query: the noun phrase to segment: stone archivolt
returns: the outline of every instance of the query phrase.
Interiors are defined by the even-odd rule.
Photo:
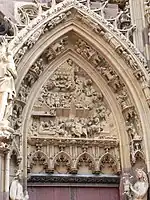
[[[16,137],[20,137],[20,153],[26,155],[19,166],[24,169],[24,178],[28,177],[25,167],[28,161],[28,172],[35,173],[79,173],[77,174],[101,173],[116,174],[120,172],[121,168],[130,167],[130,162],[134,166],[140,160],[147,158],[144,153],[143,144],[143,140],[146,129],[140,120],[147,116],[144,111],[149,107],[145,103],[141,103],[145,96],[148,103],[150,96],[148,78],[148,69],[145,60],[133,45],[111,24],[84,6],[74,1],[65,1],[54,9],[49,10],[42,14],[34,20],[24,29],[10,42],[9,47],[15,54],[14,58],[16,63],[19,76],[16,84],[17,88],[17,96],[14,106],[12,120],[12,124],[15,130]],[[105,45],[109,47],[110,55],[104,54],[99,44]],[[139,91],[133,91],[135,83]],[[132,78],[134,84],[129,82]],[[136,94],[141,94],[138,99]],[[130,161],[128,159],[130,151]],[[113,58],[113,62],[109,61]],[[106,89],[102,88],[103,85]]]
[[[113,118],[109,108],[108,109],[102,93],[97,92],[96,86],[86,73],[69,58],[65,63],[65,64],[58,68],[42,88],[40,95],[36,101],[32,113],[32,118],[29,133],[30,136],[38,136],[42,137],[44,136],[78,138],[87,138],[108,139],[112,138],[116,128],[110,130],[114,132],[110,136],[106,134],[111,132],[107,127],[114,126],[111,121]],[[41,76],[48,68],[51,62],[55,60],[57,56],[61,56],[70,49],[88,61],[106,82],[116,96],[116,100],[120,106],[125,122],[127,132],[129,136],[131,152],[131,159],[132,163],[136,162],[135,152],[137,150],[142,153],[142,148],[141,144],[142,140],[141,133],[141,127],[138,116],[126,88],[125,84],[117,73],[97,51],[86,42],[75,34],[71,33],[64,36],[55,42],[44,51],[30,68],[23,80],[18,94],[16,103],[14,107],[13,123],[16,131],[20,131],[21,123],[21,115],[31,89]],[[59,116],[63,117],[60,119],[57,117]],[[88,115],[88,119],[84,117]],[[107,121],[112,123],[107,124]],[[102,135],[104,131],[105,136]]]
[[[124,37],[116,27],[83,5],[71,0],[65,1],[54,8],[42,13],[21,31],[9,44],[9,49],[15,54],[14,58],[17,68],[19,77],[16,82],[17,92],[17,96],[13,105],[13,114],[9,117],[15,132],[11,129],[12,133],[6,141],[1,140],[0,146],[0,150],[6,154],[5,163],[8,167],[9,156],[16,155],[16,167],[24,170],[24,186],[26,191],[27,172],[31,173],[78,174],[117,174],[123,171],[127,168],[135,167],[147,164],[149,160],[147,153],[150,149],[147,145],[148,132],[149,124],[143,121],[148,119],[149,115],[149,111],[148,107],[150,98],[148,69],[145,60],[131,42]],[[1,139],[5,131],[5,126],[0,126]],[[131,189],[128,184],[131,181],[127,180],[125,186],[129,186],[127,192]],[[100,13],[104,14],[101,8]],[[146,166],[149,172],[149,165]],[[24,155],[23,160],[20,155]],[[36,14],[36,9],[33,15]]]
[[[102,17],[98,15],[91,10],[89,8],[78,2],[73,0],[73,1],[69,0],[59,4],[54,8],[56,9],[50,9],[47,11],[43,13],[34,20],[13,39],[10,44],[10,48],[16,53],[19,50],[18,54],[24,55],[26,53],[27,49],[30,49],[38,40],[40,36],[51,30],[60,24],[65,22],[69,20],[69,18],[76,17],[76,18],[81,20],[83,24],[86,24],[91,27],[95,31],[102,36],[103,36],[109,43],[111,38],[113,38],[111,45],[116,45],[124,47],[123,50],[127,51],[127,55],[131,50],[133,54],[135,54],[144,65],[146,68],[146,60],[130,41],[111,24]],[[73,11],[74,8],[77,12],[77,14],[76,15]],[[128,52],[127,47],[126,49],[127,45],[130,51]],[[122,42],[121,42],[117,39],[120,38]],[[30,40],[31,42],[33,45],[30,45]],[[22,47],[21,49],[20,47],[20,42]],[[59,13],[61,9],[61,14],[59,14]],[[32,31],[30,30],[34,30],[34,34]]]

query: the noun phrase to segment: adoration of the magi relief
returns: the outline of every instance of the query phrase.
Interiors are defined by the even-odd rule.
[[[35,103],[32,115],[32,124],[29,131],[29,135],[34,136],[40,135],[41,136],[45,136],[69,138],[91,138],[95,139],[108,138],[114,138],[110,135],[116,136],[116,132],[112,114],[102,94],[98,89],[92,79],[83,70],[70,60],[67,60],[64,64],[57,69],[52,76],[46,83],[42,88],[42,89],[36,103]]]
[[[117,162],[119,155],[117,137],[117,132],[112,113],[105,98],[97,86],[87,73],[70,59],[69,59],[57,68],[42,87],[33,108],[30,126],[28,131],[29,145],[29,149],[32,148],[34,138],[39,138],[39,141],[43,141],[43,145],[38,145],[37,150],[42,149],[45,155],[39,155],[40,151],[34,154],[34,156],[30,155],[29,168],[36,172],[37,168],[35,167],[39,161],[40,165],[43,169],[43,163],[49,171],[56,169],[57,172],[64,173],[64,169],[58,169],[57,168],[61,166],[73,171],[79,170],[79,173],[94,173],[105,170],[109,171],[111,173],[117,173],[119,169]],[[41,156],[46,157],[41,165]],[[45,162],[47,161],[49,156],[51,161]],[[83,171],[78,169],[84,167]]]

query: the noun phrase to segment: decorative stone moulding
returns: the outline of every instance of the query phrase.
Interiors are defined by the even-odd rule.
[[[31,67],[23,80],[19,91],[18,92],[17,101],[14,107],[14,115],[13,117],[14,121],[14,125],[18,131],[21,126],[21,120],[19,120],[19,125],[17,120],[21,118],[22,111],[26,103],[29,94],[34,84],[39,78],[46,69],[46,65],[53,61],[58,56],[65,52],[69,47],[69,46],[73,46],[73,50],[85,59],[89,61],[94,67],[97,71],[104,79],[115,94],[118,102],[121,108],[127,126],[127,130],[129,130],[129,136],[139,135],[141,128],[140,128],[139,120],[134,107],[131,103],[131,101],[125,85],[120,78],[112,68],[108,64],[105,59],[86,42],[76,36],[75,35],[72,43],[69,35],[66,35],[56,41],[44,51]],[[51,90],[55,89],[61,92],[66,90],[66,86],[69,93],[74,91],[73,87],[71,90],[71,87],[76,85],[74,81],[74,77],[70,78],[69,79],[68,74],[65,78],[62,70],[58,68],[54,74],[43,87],[41,91],[41,96],[39,96],[35,104],[35,108],[32,112],[33,121],[31,126],[29,135],[32,137],[37,136],[39,132],[39,134],[49,134],[50,128],[49,130],[50,125],[49,122],[35,121],[33,120],[42,117],[57,117],[56,113],[60,112],[61,109],[63,109],[63,103],[58,102],[56,95]],[[68,66],[67,70],[63,70],[66,71],[71,70],[70,74],[73,74],[74,68],[75,63],[69,58],[66,63]],[[65,102],[65,99],[61,100],[66,103],[65,108],[65,112],[69,112],[70,108],[69,102],[70,98],[73,94],[68,95],[68,102]],[[44,112],[39,110],[37,106],[41,107],[43,103],[46,105],[49,111],[44,114]],[[87,84],[86,82],[82,85],[88,84],[87,85],[87,90],[89,86],[89,94],[92,88],[93,81],[88,78],[86,79],[91,81]],[[51,124],[51,128],[55,130],[56,128],[55,124]],[[102,93],[99,97],[102,101],[103,98]],[[61,129],[63,135],[65,132],[65,130]],[[110,138],[105,136],[104,139],[112,139]],[[76,95],[74,93],[74,100],[76,99]],[[82,109],[86,106],[79,105],[83,107],[79,108]],[[81,74],[85,74],[85,72],[81,72]],[[95,92],[95,99],[97,95]],[[62,97],[59,97],[60,101]],[[59,126],[57,124],[57,129]],[[84,88],[81,90],[84,91]],[[86,100],[83,101],[86,103]],[[103,139],[103,136],[100,137]],[[60,76],[61,74],[61,80]],[[53,132],[53,130],[50,131]]]
[[[44,33],[40,31],[41,27],[42,29],[50,22],[52,22],[50,30],[51,29],[62,22],[67,19],[66,16],[71,14],[71,12],[67,12],[72,8],[76,9],[81,15],[86,16],[88,17],[84,20],[84,16],[83,19],[84,21],[87,20],[87,23],[89,18],[89,22],[90,27],[92,25],[95,31],[99,32],[99,34],[103,34],[108,32],[108,36],[111,32],[111,38],[113,35],[114,41],[117,44],[118,42],[118,47],[122,46],[123,49],[120,51],[123,51],[124,47],[129,53],[131,52],[137,56],[142,64],[147,68],[146,66],[147,66],[146,60],[142,55],[130,41],[121,33],[109,22],[107,21],[102,17],[95,13],[87,7],[77,1],[66,0],[61,3],[57,5],[56,5],[54,9],[52,8],[47,11],[43,13],[35,19],[21,31],[19,33],[10,43],[10,44],[9,48],[12,49],[15,54],[20,48],[21,50],[21,46],[26,46],[24,43],[26,41],[31,37],[36,38],[32,41],[34,45],[40,36],[40,35]],[[60,16],[56,18],[55,18],[56,14]],[[119,37],[122,40],[118,40]],[[26,50],[29,48],[27,44],[27,49]],[[37,38],[37,33],[39,35]],[[59,15],[59,13],[63,13],[61,14]],[[51,20],[54,18],[55,20]],[[109,39],[107,39],[108,41],[109,43]]]
[[[76,2],[78,2],[84,5],[90,10],[91,10],[99,15],[115,26],[116,30],[117,29],[128,38],[132,40],[132,36],[133,32],[135,29],[135,25],[132,25],[131,22],[130,12],[129,3],[128,1],[114,1],[104,0],[106,1],[101,0],[96,2],[89,1],[91,0],[81,1],[80,0]],[[56,5],[60,3],[60,2],[64,2],[63,0],[58,2],[54,1],[47,3],[33,2],[35,3],[21,2],[15,2],[15,9],[14,14],[15,12],[15,18],[19,25],[25,27],[23,26],[29,25],[29,24],[32,20],[40,15],[45,11],[51,9],[55,9]],[[115,10],[116,8],[116,12],[111,12],[111,7],[112,5]]]
[[[113,184],[117,186],[119,185],[119,177],[115,176],[96,176],[77,176],[69,175],[65,176],[49,175],[45,176],[33,175],[29,178],[28,182],[29,186],[31,183],[32,185],[37,184],[39,185],[41,182],[41,184],[45,183],[50,184],[56,183],[69,184],[73,183],[74,184],[92,184],[107,184],[105,185],[111,184],[111,185]]]

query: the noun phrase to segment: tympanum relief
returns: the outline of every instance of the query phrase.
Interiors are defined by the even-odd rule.
[[[36,171],[37,161],[35,164],[32,160],[37,160],[41,167],[42,166],[41,161],[44,162],[47,160],[44,170],[49,171],[53,171],[59,173],[95,173],[103,170],[107,173],[117,173],[119,170],[119,164],[116,164],[119,158],[118,137],[113,115],[103,95],[95,83],[83,69],[78,66],[70,59],[69,59],[61,65],[52,75],[43,86],[35,103],[32,112],[31,121],[28,133],[28,140],[29,150],[31,153],[29,157],[29,167],[31,171]],[[39,157],[32,159],[32,152],[40,151],[43,152],[46,156],[44,161]],[[42,145],[36,150],[34,146],[38,137]],[[114,169],[112,163],[116,166]],[[107,147],[107,151],[103,149]]]
[[[71,59],[66,61],[68,62],[65,63],[55,71],[53,75],[46,83],[42,88],[40,95],[34,106],[32,115],[33,117],[33,121],[30,130],[31,135],[35,134],[35,126],[37,129],[36,133],[43,135],[51,135],[75,138],[98,138],[102,135],[109,135],[110,132],[114,132],[115,126],[113,120],[112,114],[105,101],[102,93],[98,91],[98,89],[92,79],[79,67],[74,64]]]
[[[72,62],[69,58],[66,63],[57,69],[49,79],[43,86],[37,99],[32,112],[32,117],[29,132],[30,137],[38,137],[67,138],[73,138],[93,139],[112,138],[117,135],[112,114],[103,95],[99,90],[96,85],[83,70]],[[33,86],[40,78],[40,77],[49,67],[50,63],[63,54],[69,49],[76,52],[82,58],[87,60],[93,67],[93,68],[100,76],[108,85],[114,94],[119,105],[124,118],[124,122],[126,126],[126,130],[128,134],[131,151],[131,162],[135,163],[139,154],[143,156],[142,147],[141,126],[139,122],[139,118],[134,105],[124,82],[117,72],[108,64],[105,58],[101,55],[89,44],[71,32],[72,33],[63,36],[53,43],[47,48],[45,50],[32,65],[22,81],[14,106],[12,120],[13,118],[13,125],[16,131],[20,134],[20,130],[22,123],[22,114]]]

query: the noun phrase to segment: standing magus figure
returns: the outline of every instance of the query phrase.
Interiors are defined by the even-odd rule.
[[[23,188],[21,184],[21,182],[20,184],[22,178],[21,177],[21,172],[19,169],[18,172],[17,171],[16,176],[12,182],[10,186],[10,190],[9,197],[10,195],[10,200],[28,200],[29,198],[28,193],[26,190],[24,194],[23,189]]]
[[[7,44],[5,41],[1,46],[0,53],[0,122],[7,122],[12,113],[12,103],[16,93],[15,92],[15,83],[14,81],[17,77],[17,73],[15,65],[13,58],[12,52],[10,51],[8,51]]]

